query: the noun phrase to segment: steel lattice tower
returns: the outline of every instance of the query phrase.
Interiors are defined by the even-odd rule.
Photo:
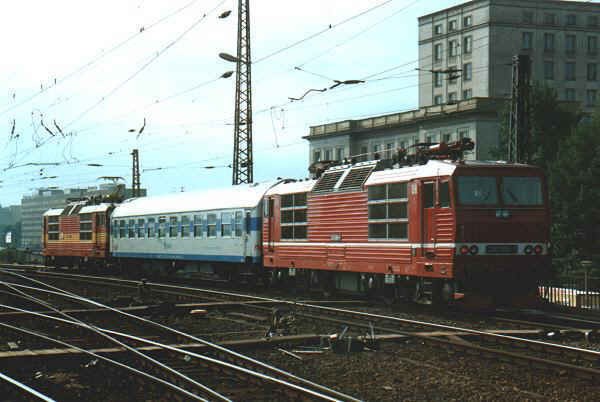
[[[251,78],[251,56],[250,33],[250,17],[249,0],[239,0],[238,13],[238,23],[236,85],[234,129],[233,179],[233,185],[253,182],[253,162],[252,139],[252,101]]]
[[[527,151],[529,138],[529,108],[530,76],[531,64],[529,55],[519,55],[513,57],[512,70],[512,90],[508,142],[508,161],[517,163],[522,162],[529,162],[529,155]]]
[[[136,198],[137,197],[141,197],[141,184],[140,180],[139,159],[139,154],[138,149],[133,149],[131,154],[133,158],[132,173],[132,197]]]

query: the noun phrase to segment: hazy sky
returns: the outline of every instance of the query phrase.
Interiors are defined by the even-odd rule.
[[[230,185],[232,172],[230,168],[203,169],[208,165],[223,166],[231,164],[235,78],[217,79],[223,73],[236,66],[217,58],[220,52],[236,53],[237,0],[143,0],[127,1],[23,0],[2,4],[0,22],[0,34],[4,39],[0,70],[0,205],[19,204],[21,196],[43,186],[74,187],[100,185],[99,176],[122,176],[131,184],[131,149],[139,148],[142,169],[164,168],[142,172],[142,185],[152,194]],[[253,77],[255,180],[307,176],[308,144],[303,138],[311,125],[409,109],[417,107],[417,17],[462,2],[458,0],[301,0],[255,0],[251,2]],[[329,87],[334,79],[361,79],[379,73],[365,83],[308,95],[303,101],[290,103],[287,97],[298,97],[308,89]],[[274,52],[331,26],[326,32],[285,51],[261,60]],[[338,26],[337,24],[379,4],[383,6]],[[224,10],[234,10],[228,19],[217,18]],[[146,126],[141,136],[129,129],[139,130],[146,118]],[[41,163],[58,163],[58,166],[32,166]]]

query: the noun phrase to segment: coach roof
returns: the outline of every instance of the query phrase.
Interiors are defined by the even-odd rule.
[[[189,212],[241,208],[253,208],[258,205],[267,190],[278,183],[277,181],[239,185],[226,188],[177,193],[167,195],[130,199],[117,206],[112,216],[114,218]]]

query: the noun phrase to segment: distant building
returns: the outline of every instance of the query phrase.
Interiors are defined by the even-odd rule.
[[[439,142],[468,137],[474,140],[476,148],[467,158],[484,160],[495,157],[491,152],[498,146],[502,112],[511,94],[512,78],[512,57],[519,54],[528,54],[532,61],[532,81],[539,81],[555,89],[560,101],[577,102],[588,112],[592,111],[600,90],[600,4],[576,1],[530,0],[473,0],[419,18],[419,108],[411,111],[356,120],[348,120],[313,126],[305,138],[309,141],[310,163],[322,160],[340,160],[344,158],[371,159],[377,154],[385,159],[398,147],[405,148],[419,142]]]
[[[0,207],[0,247],[4,247],[8,246],[6,243],[6,234],[10,232],[11,234],[11,241],[10,246],[18,247],[20,242],[21,213],[21,206],[17,205],[17,206]]]
[[[21,247],[30,249],[32,251],[37,251],[41,250],[42,244],[42,216],[48,209],[65,207],[69,199],[79,199],[94,196],[111,194],[115,189],[115,185],[109,184],[103,184],[99,188],[95,187],[67,189],[39,189],[33,194],[22,197],[21,206],[22,223],[21,228]],[[131,189],[125,189],[125,198],[131,197]],[[142,196],[146,196],[146,189],[142,189]]]
[[[501,98],[510,96],[512,75],[510,64],[513,56],[519,54],[528,54],[532,61],[532,80],[541,82],[556,90],[561,101],[579,101],[588,112],[592,110],[600,89],[599,49],[600,33],[600,4],[578,1],[527,0],[475,0],[430,14],[419,18],[419,107],[455,102],[475,97]],[[451,69],[462,70],[455,74],[447,73]]]

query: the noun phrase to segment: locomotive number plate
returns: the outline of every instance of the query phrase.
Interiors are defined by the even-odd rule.
[[[518,251],[518,246],[516,245],[487,245],[485,248],[485,252],[489,254],[516,254]]]

